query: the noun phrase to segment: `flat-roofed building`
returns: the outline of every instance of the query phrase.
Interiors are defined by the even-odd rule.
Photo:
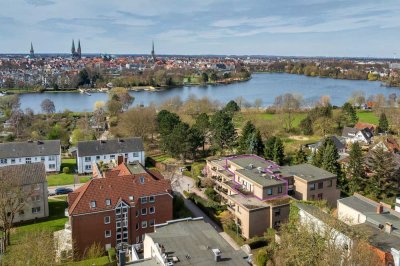
[[[214,188],[222,198],[223,203],[226,203],[230,212],[235,216],[235,222],[240,228],[242,236],[246,238],[250,238],[257,235],[261,235],[269,228],[279,228],[280,224],[288,219],[289,213],[289,203],[292,197],[302,200],[326,200],[330,205],[334,205],[339,196],[340,191],[336,188],[336,176],[326,171],[308,164],[304,164],[295,166],[281,167],[273,162],[254,155],[240,155],[231,157],[208,159],[206,168],[207,176],[215,181]]]

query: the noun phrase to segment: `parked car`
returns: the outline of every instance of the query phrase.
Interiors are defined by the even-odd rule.
[[[62,187],[58,188],[55,190],[55,194],[58,195],[68,194],[74,191],[72,190],[74,189],[69,188]]]
[[[48,191],[48,196],[55,196],[56,195],[55,192],[52,192]]]

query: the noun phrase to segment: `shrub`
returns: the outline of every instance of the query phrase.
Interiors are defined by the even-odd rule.
[[[109,261],[112,262],[116,260],[116,252],[115,248],[111,248],[107,251],[108,255]]]
[[[97,242],[95,242],[86,250],[85,254],[85,258],[88,259],[92,259],[102,257],[104,254],[104,250],[101,244]]]
[[[261,237],[254,237],[248,241],[248,245],[249,245],[251,249],[257,249],[268,245],[268,241],[265,238]]]
[[[212,188],[208,187],[205,191],[205,194],[208,198],[209,199],[213,201],[218,202],[220,200],[219,196],[216,191]]]
[[[62,170],[64,174],[68,174],[70,171],[69,167],[63,167],[63,169]]]
[[[256,255],[255,260],[257,266],[266,266],[269,259],[268,256],[267,251],[264,249],[260,250]]]

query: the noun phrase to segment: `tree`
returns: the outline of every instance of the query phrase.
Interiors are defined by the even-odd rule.
[[[227,113],[223,111],[218,111],[212,116],[210,125],[212,134],[212,142],[215,148],[221,151],[226,148],[232,148],[236,141],[237,135],[234,125],[232,121],[232,116]]]
[[[174,126],[174,127],[170,133],[171,134],[169,134],[163,138],[162,145],[164,148],[166,152],[167,152],[172,156],[176,158],[180,158],[183,162],[185,162],[186,156],[190,149],[190,145],[188,135],[189,137],[189,125],[185,123],[181,122]]]
[[[117,116],[118,114],[122,112],[123,106],[121,102],[117,100],[110,100],[106,102],[107,108],[107,109],[110,115],[113,116]]]
[[[349,161],[348,166],[346,169],[346,173],[348,181],[348,190],[351,195],[355,192],[359,192],[364,186],[366,176],[364,163],[364,159],[361,148],[360,143],[356,142],[351,145],[351,148],[349,154]]]
[[[165,136],[169,134],[173,129],[176,125],[180,123],[180,119],[179,116],[166,110],[161,110],[157,115],[156,122],[157,120],[157,129],[161,136]]]
[[[24,118],[24,114],[22,110],[20,109],[15,109],[17,110],[13,110],[10,117],[10,122],[13,126],[14,127],[16,136],[20,136],[23,130],[23,126],[24,124],[23,122]]]
[[[312,135],[313,133],[312,125],[313,127],[312,121],[308,115],[307,117],[302,120],[301,121],[299,126],[301,130],[304,135]]]
[[[354,108],[350,103],[346,102],[342,107],[341,114],[341,118],[344,123],[345,126],[349,126],[350,127],[354,126],[357,122],[358,120],[357,114]]]
[[[263,101],[261,98],[256,98],[258,99],[255,99],[254,103],[254,107],[258,110],[262,107]]]
[[[304,151],[303,146],[300,146],[300,147],[297,151],[295,155],[294,162],[296,164],[302,164],[307,162],[308,161],[306,152]]]
[[[125,88],[119,87],[118,87],[111,89],[109,92],[109,99],[110,101],[114,100],[120,102],[123,110],[127,110],[132,103],[133,103],[135,98],[129,94],[128,90]]]
[[[8,95],[0,97],[0,113],[4,114],[5,117],[8,118],[11,116],[12,111],[16,110],[20,108],[20,100],[18,96],[19,95]]]
[[[77,128],[73,130],[71,134],[71,143],[72,145],[76,145],[78,141],[94,140],[95,138],[93,132],[86,132],[85,134],[85,130],[79,129],[81,128]]]
[[[77,84],[78,86],[89,85],[91,83],[88,70],[85,68],[81,70],[78,75],[78,80]]]
[[[273,155],[273,161],[279,165],[282,165],[284,161],[285,157],[284,152],[284,147],[281,139],[279,138],[277,138],[274,144]]]
[[[269,138],[268,138],[265,144],[264,155],[265,158],[269,160],[273,160],[274,155],[274,151],[275,143],[277,139],[277,137],[273,136]]]
[[[236,101],[230,100],[232,101],[229,101],[223,109],[223,111],[227,113],[232,116],[237,112],[241,111],[240,110],[240,108]]]
[[[0,227],[3,237],[3,242],[4,248],[11,244],[10,232],[13,226],[15,217],[19,212],[23,210],[26,205],[26,201],[32,194],[33,190],[23,189],[19,182],[18,178],[14,179],[7,179],[0,176]]]
[[[44,99],[41,104],[41,108],[43,112],[49,115],[50,114],[56,113],[55,112],[55,107],[54,102],[47,98],[48,99]]]
[[[249,145],[249,139],[251,136],[256,130],[255,126],[249,121],[247,121],[242,130],[241,135],[238,139],[238,151],[241,153],[247,153],[249,149],[248,143]]]
[[[274,105],[277,111],[281,113],[283,118],[284,123],[284,127],[287,131],[291,131],[293,126],[294,116],[294,112],[299,110],[299,109],[301,105],[301,97],[297,96],[297,97],[294,95],[290,93],[286,93],[286,94],[276,97],[275,100]]]
[[[379,119],[379,123],[378,127],[380,132],[387,132],[389,129],[389,123],[385,113],[382,112]]]
[[[203,140],[201,145],[202,145],[203,152],[205,149],[205,144],[207,140],[207,135],[210,129],[210,120],[209,116],[205,113],[202,113],[198,116],[197,117],[195,123],[193,126],[195,128],[200,132],[202,139]]]
[[[367,158],[367,166],[372,174],[368,180],[366,187],[367,192],[374,197],[380,199],[394,195],[396,195],[399,186],[398,183],[399,179],[398,174],[398,170],[392,154],[389,152],[385,152],[381,146],[371,151],[371,155]]]
[[[201,79],[203,83],[207,83],[209,80],[208,74],[205,72],[203,72],[201,76]]]

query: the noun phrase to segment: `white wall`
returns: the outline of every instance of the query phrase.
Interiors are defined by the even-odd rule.
[[[340,200],[339,199],[337,207],[338,213],[338,219],[350,225],[365,223],[366,219],[366,216],[359,212],[355,210],[340,202]]]
[[[77,158],[77,162],[78,172],[79,174],[88,173],[92,173],[92,164],[95,162],[104,161],[102,162],[108,163],[112,160],[117,161],[118,157],[122,155],[125,159],[125,153],[117,153],[113,154],[99,155],[98,159],[97,155],[93,156],[84,156],[80,157],[78,153]],[[134,152],[129,152],[128,155],[128,163],[131,163],[135,161],[139,161],[143,166],[145,163],[145,158],[144,151],[140,152],[136,152],[138,156],[133,156]],[[86,163],[85,159],[86,157],[90,157],[90,161]],[[87,166],[90,166],[90,168],[86,169]],[[111,156],[114,156],[113,160],[111,157]]]
[[[2,167],[12,165],[17,165],[26,164],[27,162],[27,158],[30,158],[31,162],[32,163],[36,163],[43,162],[45,164],[45,168],[46,172],[60,172],[61,164],[61,155],[59,154],[57,155],[51,155],[39,156],[31,157],[11,158],[7,158],[7,163],[1,163],[1,158],[0,161],[0,167]],[[45,159],[42,161],[42,157]],[[55,167],[50,167],[52,165]]]
[[[17,213],[13,221],[16,223],[22,221],[27,221],[32,220],[36,218],[41,218],[49,216],[48,199],[48,191],[47,182],[45,183],[38,183],[36,187],[36,185],[27,185],[23,187],[23,191],[30,197],[27,197],[25,205],[23,209],[24,213],[22,214]],[[32,213],[32,207],[40,207],[40,211],[36,213]],[[39,197],[37,201],[32,199],[32,196],[37,196]]]

